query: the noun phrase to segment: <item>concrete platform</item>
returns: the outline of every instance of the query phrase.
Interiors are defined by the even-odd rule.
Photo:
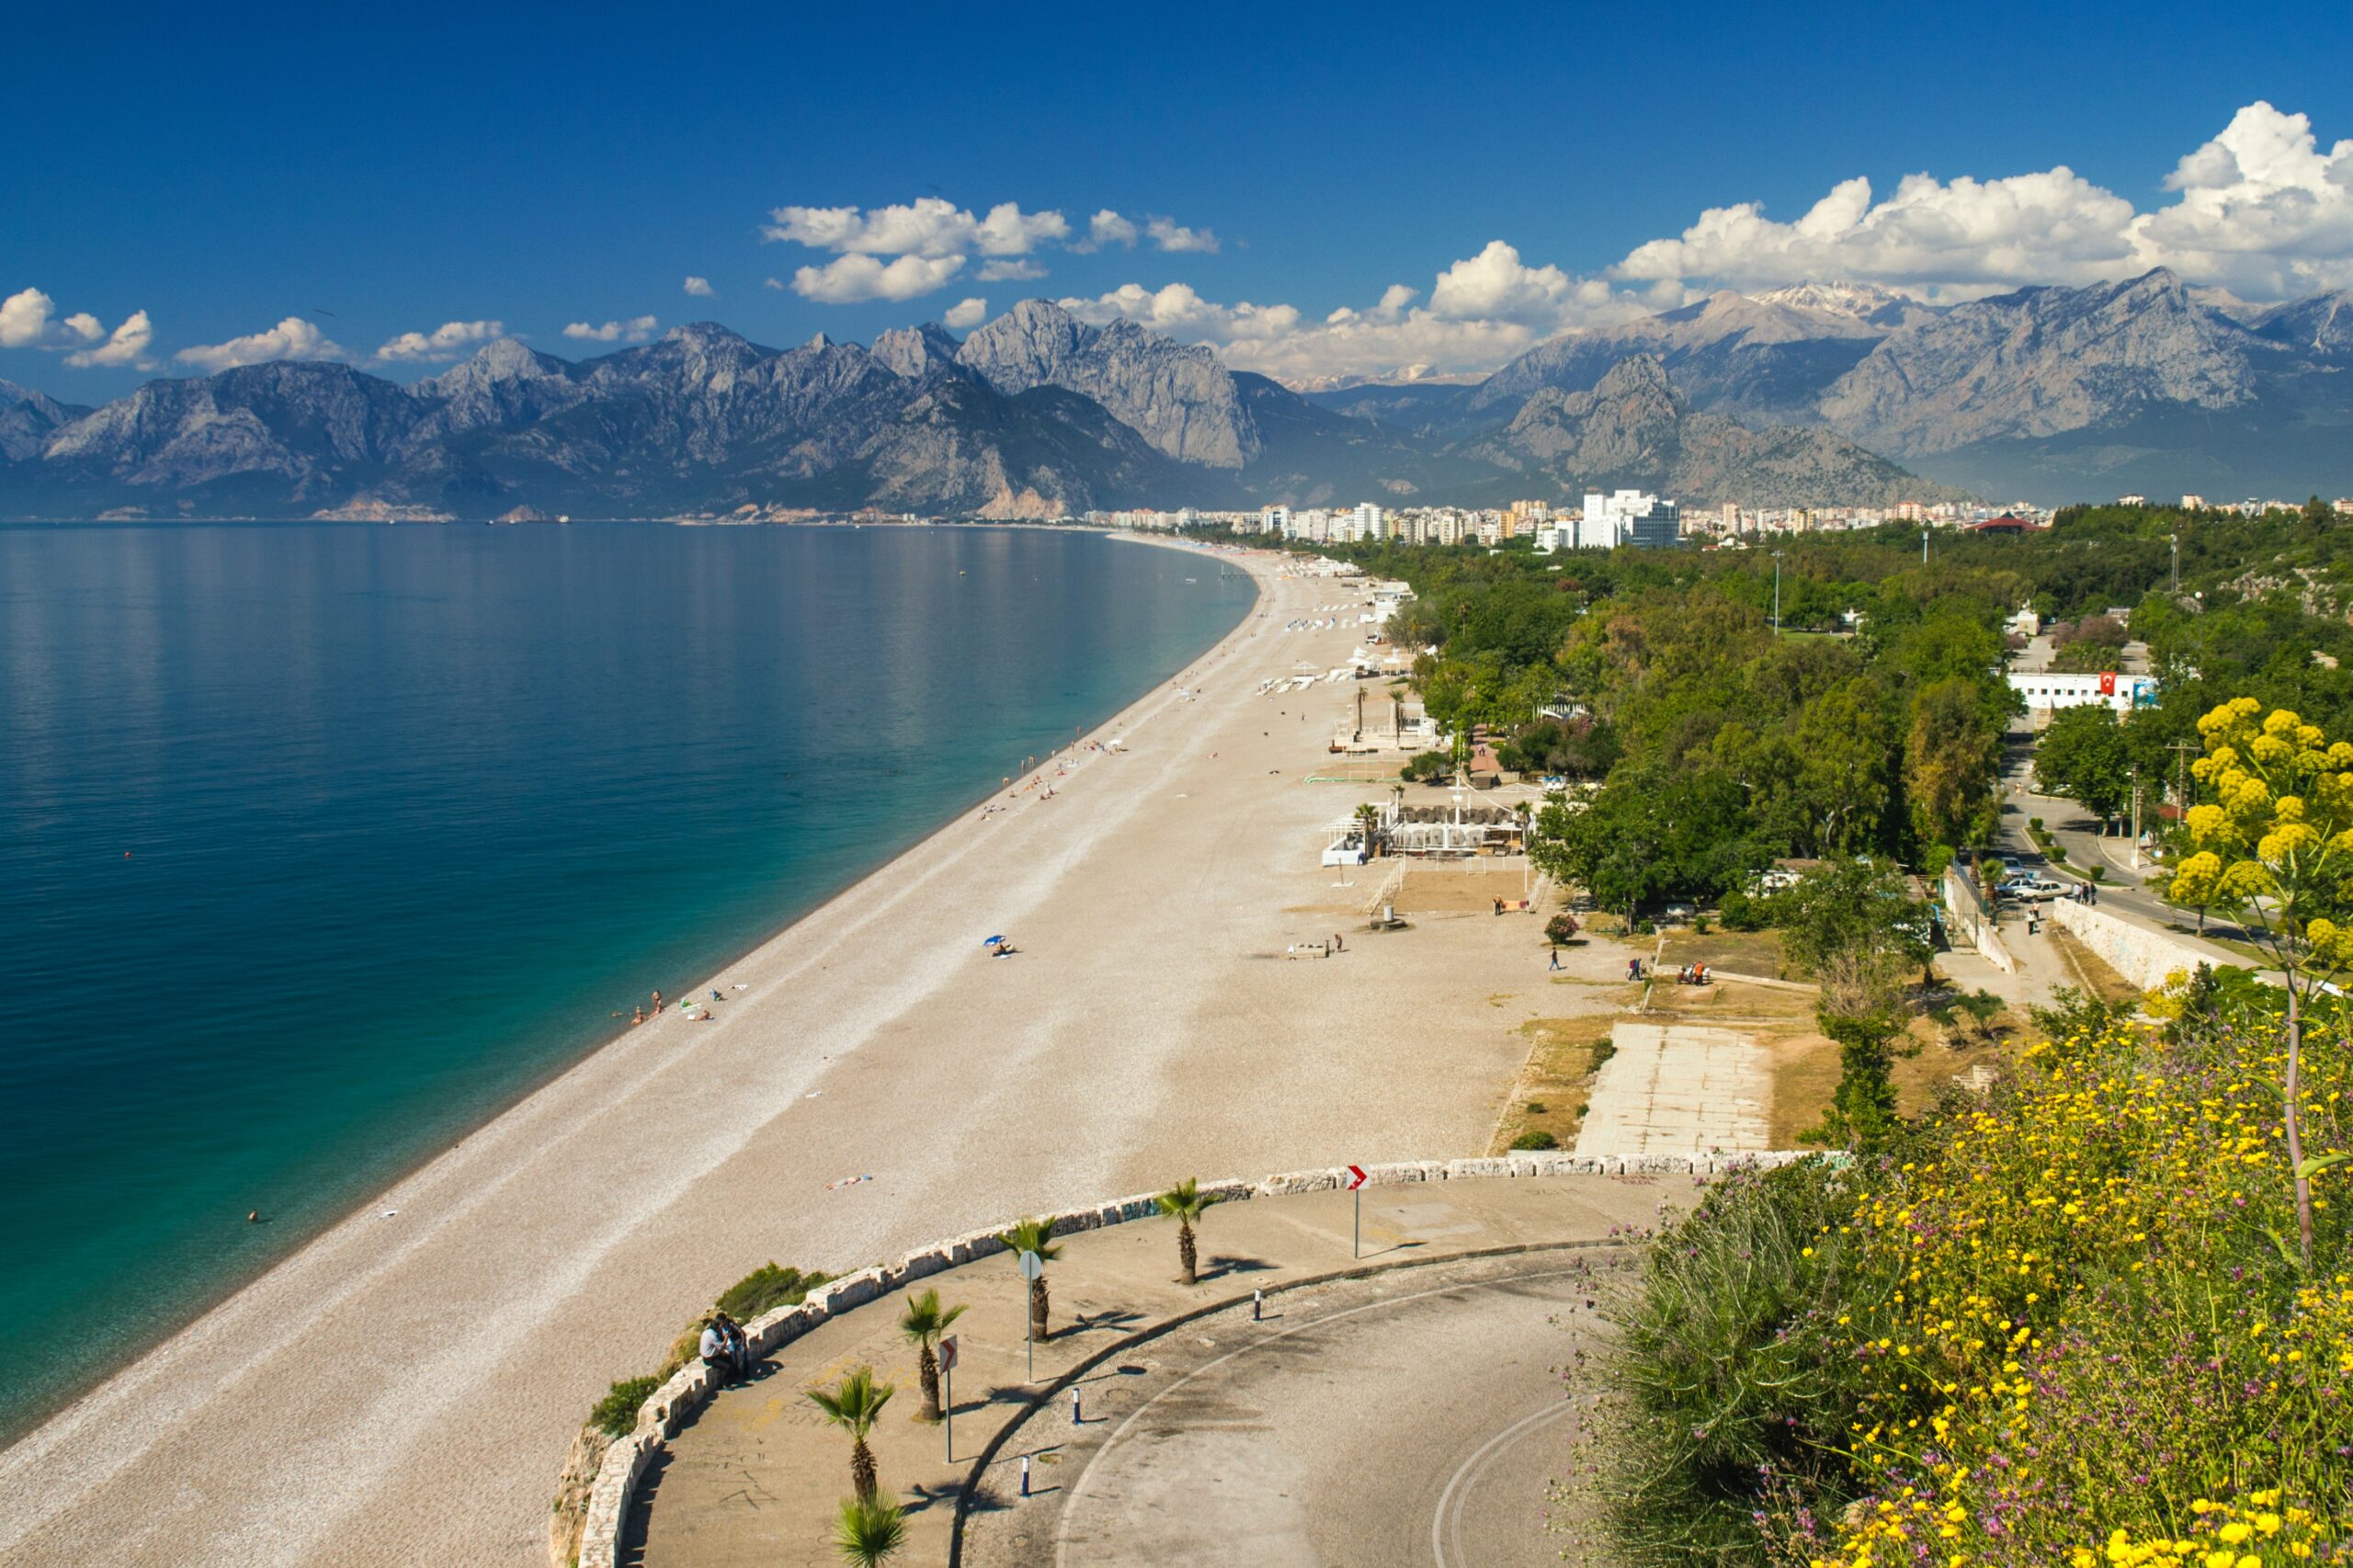
[[[1768,1147],[1771,1081],[1768,1055],[1747,1036],[1735,1030],[1699,1026],[1620,1021],[1611,1030],[1615,1052],[1597,1073],[1574,1152],[1581,1155],[1628,1155],[1762,1150]]]
[[[906,1562],[948,1562],[959,1494],[975,1483],[975,1461],[991,1459],[978,1483],[995,1496],[1014,1432],[1039,1399],[1067,1422],[1066,1375],[1123,1416],[1153,1384],[1120,1369],[1150,1362],[1178,1371],[1186,1336],[1217,1338],[1201,1322],[1247,1320],[1251,1290],[1262,1288],[1294,1326],[1331,1315],[1336,1276],[1386,1270],[1381,1285],[1350,1285],[1376,1302],[1421,1292],[1416,1278],[1456,1290],[1474,1280],[1400,1265],[1455,1266],[1498,1250],[1600,1248],[1691,1199],[1694,1178],[1681,1174],[1472,1179],[1370,1188],[1364,1196],[1362,1260],[1351,1258],[1352,1198],[1330,1190],[1211,1208],[1199,1231],[1203,1281],[1189,1289],[1176,1282],[1176,1225],[1157,1219],[1069,1235],[1049,1271],[1054,1328],[1028,1369],[1023,1283],[1010,1256],[986,1258],[923,1281],[968,1311],[955,1326],[963,1356],[953,1384],[955,1460],[941,1427],[919,1422],[915,1352],[895,1328],[904,1298],[894,1294],[820,1325],[704,1409],[648,1473],[628,1523],[623,1561],[663,1567],[835,1565],[831,1517],[849,1488],[847,1438],[825,1425],[805,1393],[865,1363],[899,1388],[873,1441],[885,1491],[910,1509]],[[1491,1318],[1466,1343],[1485,1346],[1471,1358],[1403,1351],[1438,1305],[1371,1312],[1285,1340],[1287,1351],[1254,1359],[1235,1375],[1281,1365],[1289,1377],[1328,1380],[1343,1402],[1358,1391],[1392,1411],[1460,1409],[1463,1418],[1429,1436],[1449,1455],[1452,1471],[1497,1433],[1488,1415],[1531,1415],[1552,1392],[1541,1368],[1569,1351],[1547,1320],[1559,1304],[1543,1284]],[[1420,1485],[1429,1455],[1405,1449],[1367,1460],[1401,1489]],[[1483,1394],[1465,1395],[1462,1379],[1516,1335],[1525,1337]],[[1517,1561],[1477,1555],[1494,1509],[1483,1504],[1461,1510],[1465,1562]],[[1495,1449],[1464,1485],[1521,1487],[1528,1478]],[[1109,1529],[1121,1511],[1108,1471],[1103,1497],[1086,1517],[1089,1530]],[[1580,1267],[1576,1255],[1552,1249],[1527,1265],[1533,1275]],[[1213,1447],[1197,1461],[1220,1467],[1238,1460]],[[1540,1484],[1525,1497],[1527,1517],[1542,1505]],[[1284,1290],[1312,1280],[1305,1296]]]

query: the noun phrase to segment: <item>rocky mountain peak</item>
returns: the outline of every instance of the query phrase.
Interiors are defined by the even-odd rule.
[[[961,345],[938,323],[926,323],[916,327],[890,329],[877,335],[870,350],[877,360],[895,373],[912,380],[921,380],[929,375],[956,368]]]
[[[1607,371],[1593,390],[1596,399],[1608,400],[1659,393],[1671,401],[1678,402],[1663,360],[1656,355],[1644,353],[1633,355],[1620,360]]]

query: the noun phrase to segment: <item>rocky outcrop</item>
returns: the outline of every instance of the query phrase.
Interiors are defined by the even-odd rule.
[[[13,463],[35,457],[46,447],[57,430],[91,412],[86,408],[62,403],[45,394],[0,379],[0,463]]]
[[[1207,467],[1239,469],[1257,455],[1260,437],[1242,404],[1233,377],[1210,348],[1182,346],[1125,320],[1094,327],[1051,301],[1029,300],[973,333],[961,346],[957,358],[1000,392],[1014,393],[1042,386],[1055,386],[1092,399],[1169,457]]]
[[[2195,299],[2177,275],[2162,268],[2124,283],[2078,289],[2036,288],[1956,307],[1937,319],[1892,334],[1822,396],[1820,413],[1835,428],[1874,448],[1904,457],[1940,452],[1995,439],[2034,438],[2129,422],[2154,412],[2177,410],[2220,413],[2254,406],[2265,372],[2287,369],[2287,351]]]
[[[932,322],[915,327],[889,329],[876,336],[870,351],[877,361],[902,377],[918,381],[960,371],[957,358],[961,346],[943,326]]]
[[[1958,494],[1948,487],[1923,480],[1828,430],[1788,426],[1752,427],[1722,415],[1693,412],[1657,358],[1646,355],[1620,361],[1591,392],[1567,392],[1546,386],[1530,394],[1506,429],[1475,444],[1473,452],[1490,461],[1545,479],[1565,494],[1631,485],[1676,497],[1693,506],[1736,501],[1745,506],[1883,505],[1902,500],[1940,501]]]

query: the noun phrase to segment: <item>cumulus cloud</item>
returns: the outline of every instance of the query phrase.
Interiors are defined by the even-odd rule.
[[[789,206],[774,210],[763,237],[848,255],[916,256],[938,261],[975,252],[989,256],[1020,256],[1068,237],[1071,226],[1061,212],[1049,210],[1024,213],[1015,202],[1000,203],[980,217],[940,198],[922,198],[912,203],[862,210],[857,207],[821,208]]]
[[[1153,242],[1163,251],[1214,253],[1219,249],[1219,242],[1213,233],[1205,228],[1197,229],[1180,225],[1168,219],[1156,217],[1149,221],[1146,231]]]
[[[450,362],[461,358],[479,345],[506,335],[502,323],[494,321],[451,322],[426,333],[412,331],[397,335],[376,349],[374,358],[383,362]]]
[[[1638,245],[1609,273],[1620,280],[1680,285],[1709,282],[1742,288],[1840,278],[1871,281],[1933,298],[1966,298],[2032,283],[2081,285],[2170,267],[2195,283],[2219,285],[2245,297],[2274,299],[2353,285],[2353,140],[2323,151],[2308,118],[2259,101],[2241,108],[2220,134],[2180,160],[2163,184],[2175,199],[2146,210],[2065,167],[1994,178],[1909,175],[1882,200],[1861,176],[1841,182],[1793,222],[1775,222],[1755,202],[1708,210],[1679,235]]]
[[[347,350],[325,336],[314,323],[291,315],[266,331],[236,337],[217,345],[193,347],[178,351],[175,358],[212,372],[245,366],[282,360],[319,360],[348,358]]]
[[[971,297],[963,300],[944,313],[943,324],[951,329],[963,330],[979,325],[987,315],[987,302],[984,298]]]
[[[111,368],[128,366],[153,369],[152,362],[145,358],[153,335],[149,313],[142,309],[132,313],[107,337],[105,342],[67,354],[65,364],[77,368]],[[80,315],[72,319],[94,328],[98,325],[94,319]],[[87,339],[95,342],[97,332],[87,333]]]
[[[143,357],[153,336],[152,324],[145,311],[135,312],[109,335],[98,318],[85,312],[57,317],[54,301],[41,290],[28,287],[0,300],[0,348],[33,348],[67,352],[66,363],[80,369],[144,364]]]
[[[568,339],[608,343],[619,341],[642,342],[651,337],[658,324],[655,316],[649,314],[624,321],[608,321],[599,325],[583,322],[569,323],[563,330],[563,335]]]
[[[1139,232],[1136,224],[1114,210],[1106,209],[1096,212],[1090,220],[1087,239],[1074,249],[1093,250],[1114,244],[1131,248],[1138,241]]]
[[[1610,303],[1612,291],[1606,280],[1577,280],[1552,265],[1532,267],[1524,264],[1517,249],[1502,240],[1494,240],[1475,256],[1458,261],[1438,276],[1431,292],[1429,311],[1439,317],[1454,320],[1496,320],[1534,327],[1555,327]]]
[[[870,254],[847,254],[822,267],[805,267],[797,269],[791,284],[795,293],[822,303],[849,303],[875,300],[905,301],[944,287],[962,268],[965,259],[961,255],[936,258],[903,254],[886,264]]]
[[[688,296],[704,298],[714,297],[715,290],[706,278],[690,275],[684,278],[684,292]]]
[[[1047,277],[1046,269],[1033,261],[1024,258],[990,260],[982,266],[975,276],[980,281],[1034,280]]]

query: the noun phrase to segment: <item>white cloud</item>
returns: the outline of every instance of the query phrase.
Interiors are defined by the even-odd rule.
[[[76,368],[100,368],[146,364],[142,358],[153,336],[151,320],[144,311],[135,312],[109,335],[98,318],[85,312],[56,318],[54,300],[40,290],[28,287],[0,300],[0,348],[38,348],[51,351],[67,351],[66,363]]]
[[[782,280],[774,277],[768,277],[763,280],[763,288],[771,290],[783,290],[786,286]]]
[[[706,298],[714,297],[715,291],[706,278],[690,275],[685,278],[683,286],[685,293],[689,296]]]
[[[1136,243],[1140,233],[1137,225],[1114,210],[1106,209],[1097,211],[1090,220],[1087,239],[1073,248],[1089,251],[1114,244],[1131,248]]]
[[[1495,239],[1475,256],[1458,261],[1438,277],[1430,295],[1430,312],[1450,320],[1496,320],[1552,330],[1609,306],[1613,293],[1607,282],[1599,279],[1576,280],[1554,266],[1526,267],[1515,246]]]
[[[1207,229],[1196,229],[1177,224],[1167,218],[1150,219],[1146,233],[1162,251],[1215,253],[1219,248],[1219,243],[1213,233]]]
[[[658,324],[655,316],[649,314],[625,321],[608,321],[599,325],[580,322],[569,324],[563,330],[563,335],[569,339],[608,343],[618,341],[642,342],[651,337]]]
[[[1044,267],[1026,258],[991,260],[982,266],[975,276],[983,282],[1007,280],[1026,281],[1041,278],[1048,275]]]
[[[1071,231],[1066,219],[1056,210],[1024,213],[1015,202],[1000,203],[980,217],[942,199],[926,197],[911,203],[861,210],[858,207],[820,208],[789,206],[774,210],[763,237],[848,255],[916,256],[938,261],[977,251],[983,256],[1022,256],[1042,245],[1065,240]]]
[[[847,254],[822,267],[805,267],[797,269],[791,285],[795,292],[818,302],[849,303],[879,299],[904,301],[944,287],[963,267],[965,258],[961,255],[935,258],[905,254],[886,264],[868,254]]]
[[[984,298],[971,297],[963,300],[945,312],[942,319],[945,325],[952,329],[962,330],[979,325],[987,315],[987,302]]]
[[[398,335],[377,348],[373,358],[382,362],[450,362],[461,358],[474,347],[506,335],[502,323],[494,321],[451,322],[443,324],[429,334],[412,331]]]
[[[0,301],[0,347],[11,348],[40,346],[50,337],[54,303],[51,297],[37,289],[28,288]]]
[[[272,328],[210,346],[199,346],[180,350],[174,358],[206,370],[215,372],[240,367],[282,360],[313,360],[347,358],[347,349],[328,339],[313,323],[290,315]]]
[[[152,322],[146,311],[133,312],[103,344],[69,354],[64,363],[74,368],[108,368],[131,365],[153,369],[145,356],[153,336]],[[86,321],[95,328],[97,323],[84,316],[77,321]],[[94,340],[97,334],[89,335]]]
[[[2220,134],[2182,159],[2163,184],[2176,199],[2145,211],[2065,167],[1988,179],[1910,175],[1883,200],[1861,176],[1841,182],[1794,223],[1770,221],[1757,202],[1708,210],[1680,235],[1640,244],[1611,271],[1619,279],[1688,285],[1703,281],[1746,288],[1836,278],[1871,281],[1937,298],[1964,298],[2031,283],[2079,285],[2132,276],[2160,266],[2249,298],[2278,298],[2353,285],[2353,140],[2322,152],[2308,118],[2257,102],[2241,108]]]

